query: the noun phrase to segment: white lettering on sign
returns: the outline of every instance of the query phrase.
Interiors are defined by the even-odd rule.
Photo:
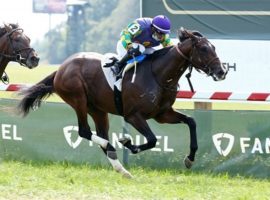
[[[253,147],[251,151],[251,153],[257,153],[257,152],[261,154],[263,153],[262,145],[259,139],[260,138],[255,138]]]
[[[242,137],[244,138],[240,138],[240,145],[242,153],[245,153],[246,151],[246,147],[247,149],[250,145],[249,146],[250,138]]]
[[[67,126],[63,128],[63,130],[64,136],[69,146],[75,149],[81,144],[83,138],[81,138],[78,134],[78,126]],[[151,151],[162,152],[160,151],[169,152],[174,152],[174,149],[170,147],[169,140],[168,136],[156,136],[157,140],[156,147],[151,149]],[[113,132],[111,138],[111,144],[116,148],[121,149],[124,147],[123,146],[119,141],[120,138],[123,138],[124,134],[122,133],[117,133]],[[131,139],[131,143],[137,145],[139,145],[147,142],[146,138],[140,135],[136,135],[133,139],[129,134],[125,134],[125,137],[129,137]],[[89,140],[89,146],[91,147],[93,146],[93,142]],[[96,132],[92,131],[93,134],[96,134]],[[73,134],[77,134],[73,136],[72,137]]]
[[[233,148],[233,147],[237,146],[239,147],[240,145],[241,153],[262,154],[270,154],[270,138],[265,138],[265,141],[264,139],[256,138],[253,139],[249,137],[240,137],[239,140],[239,146],[229,137],[234,138],[234,135],[226,133],[217,133],[212,136],[214,145],[216,148],[219,154],[224,156],[225,157],[230,153]],[[221,149],[221,144],[223,139],[230,139],[226,149],[224,150]]]
[[[20,137],[18,136],[17,127],[16,125],[8,124],[1,124],[1,127],[2,139],[7,140],[12,140],[21,141],[23,140],[22,137]]]
[[[162,151],[167,152],[174,152],[174,149],[169,147],[169,141],[168,136],[161,136],[157,135],[156,138],[157,138],[156,147],[152,148],[151,151],[160,152]],[[117,133],[113,132],[112,135],[112,144],[114,147],[122,149],[123,147],[121,143],[120,144],[119,139],[123,137],[123,133]],[[139,145],[147,142],[146,138],[140,135],[136,135],[135,137],[135,141],[129,134],[126,134],[125,137],[129,137],[131,139],[131,143],[137,145]]]
[[[269,155],[270,151],[270,138],[266,138],[265,145],[265,149],[267,154],[268,153]]]

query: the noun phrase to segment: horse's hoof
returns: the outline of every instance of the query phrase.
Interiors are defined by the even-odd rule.
[[[191,161],[188,157],[187,155],[184,159],[184,163],[187,169],[191,169],[192,165],[193,165],[193,161]]]
[[[122,137],[124,138],[120,138],[119,141],[123,146],[127,146],[125,145],[130,142],[131,144],[131,139],[127,137]]]
[[[128,171],[126,174],[125,172],[122,176],[125,178],[132,179],[133,177]]]

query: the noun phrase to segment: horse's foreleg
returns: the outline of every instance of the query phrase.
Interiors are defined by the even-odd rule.
[[[156,121],[160,123],[169,123],[173,124],[178,123],[184,123],[188,125],[190,132],[190,154],[186,157],[184,161],[187,168],[191,168],[192,166],[192,161],[193,163],[195,159],[195,155],[198,148],[197,139],[196,124],[195,120],[191,117],[187,116],[172,109],[170,109],[170,110],[162,114],[155,118]]]
[[[132,176],[122,165],[118,159],[117,156],[115,148],[109,143],[108,138],[105,139],[103,138],[105,134],[106,128],[103,131],[102,126],[105,124],[98,124],[97,129],[97,135],[93,134],[90,129],[84,128],[81,126],[79,126],[79,134],[80,136],[92,141],[100,146],[106,155],[109,161],[115,170],[120,173],[124,175],[123,176],[128,178],[132,178]],[[97,123],[95,119],[93,118],[96,124],[97,126]]]
[[[132,176],[129,171],[126,170],[122,165],[118,159],[117,156],[115,148],[109,143],[109,139],[108,134],[109,126],[108,115],[107,113],[99,112],[95,111],[97,112],[91,113],[91,115],[95,123],[97,135],[92,134],[92,141],[100,145],[103,151],[107,157],[109,161],[115,170],[120,173],[124,175],[123,176],[128,178],[132,178]]]
[[[131,140],[128,138],[124,138],[119,140],[124,146],[131,150],[131,152],[135,154],[145,150],[151,149],[151,148],[155,147],[157,140],[154,134],[151,130],[146,121],[143,117],[138,114],[137,114],[126,118],[124,119],[128,122],[135,128],[147,139],[147,143],[140,145],[135,145],[131,144]]]

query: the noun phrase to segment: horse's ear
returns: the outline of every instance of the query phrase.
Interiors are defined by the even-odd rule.
[[[7,32],[10,32],[12,29],[9,24],[4,23],[4,27]]]
[[[187,31],[188,38],[189,38],[195,43],[201,38],[199,37],[203,37],[203,36],[200,32],[196,31]]]
[[[203,35],[198,31],[191,31],[187,30],[182,27],[181,27],[178,32],[178,34],[180,42],[186,41],[185,40],[190,38],[191,39],[194,41],[197,41],[198,39],[198,37],[203,37]]]
[[[181,27],[178,31],[178,35],[180,42],[182,42],[187,39],[189,38],[188,32],[185,28]]]
[[[194,30],[193,32],[192,30],[192,34],[199,37],[203,37],[203,35],[198,31]]]

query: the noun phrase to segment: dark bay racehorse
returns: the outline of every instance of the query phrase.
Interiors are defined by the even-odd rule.
[[[182,29],[179,33],[180,42],[174,46],[157,51],[138,66],[136,78],[134,84],[131,81],[134,70],[128,70],[123,79],[122,91],[123,111],[122,115],[126,121],[136,128],[147,140],[147,143],[140,145],[133,145],[129,139],[125,138],[121,140],[122,144],[129,149],[135,154],[155,147],[157,140],[154,134],[148,125],[146,120],[152,118],[161,123],[182,123],[187,124],[190,130],[190,153],[184,160],[187,168],[191,167],[194,160],[197,149],[196,124],[193,118],[185,115],[174,110],[172,106],[176,98],[178,81],[189,66],[204,72],[215,80],[224,80],[227,73],[227,69],[223,67],[215,51],[215,47],[204,37],[198,32],[193,32]],[[121,165],[117,158],[114,147],[110,144],[108,134],[109,124],[108,117],[108,113],[118,114],[114,101],[114,93],[107,82],[104,74],[101,68],[101,63],[102,55],[95,53],[79,53],[70,57],[60,66],[59,70],[51,74],[35,85],[21,93],[24,95],[18,106],[19,110],[25,115],[33,108],[40,105],[42,100],[53,93],[57,93],[60,97],[74,109],[77,115],[79,128],[79,135],[100,145],[104,152],[115,169],[119,172],[126,176],[131,176],[129,172]],[[87,119],[87,114],[91,115],[95,123],[97,135],[92,134]]]
[[[10,61],[18,62],[19,64],[27,67],[31,69],[37,66],[38,66],[39,60],[36,53],[34,49],[30,47],[30,39],[23,33],[23,29],[21,28],[16,24],[4,24],[4,26],[0,28],[0,76],[3,82],[8,82],[8,78],[7,76],[4,72],[7,65]]]

